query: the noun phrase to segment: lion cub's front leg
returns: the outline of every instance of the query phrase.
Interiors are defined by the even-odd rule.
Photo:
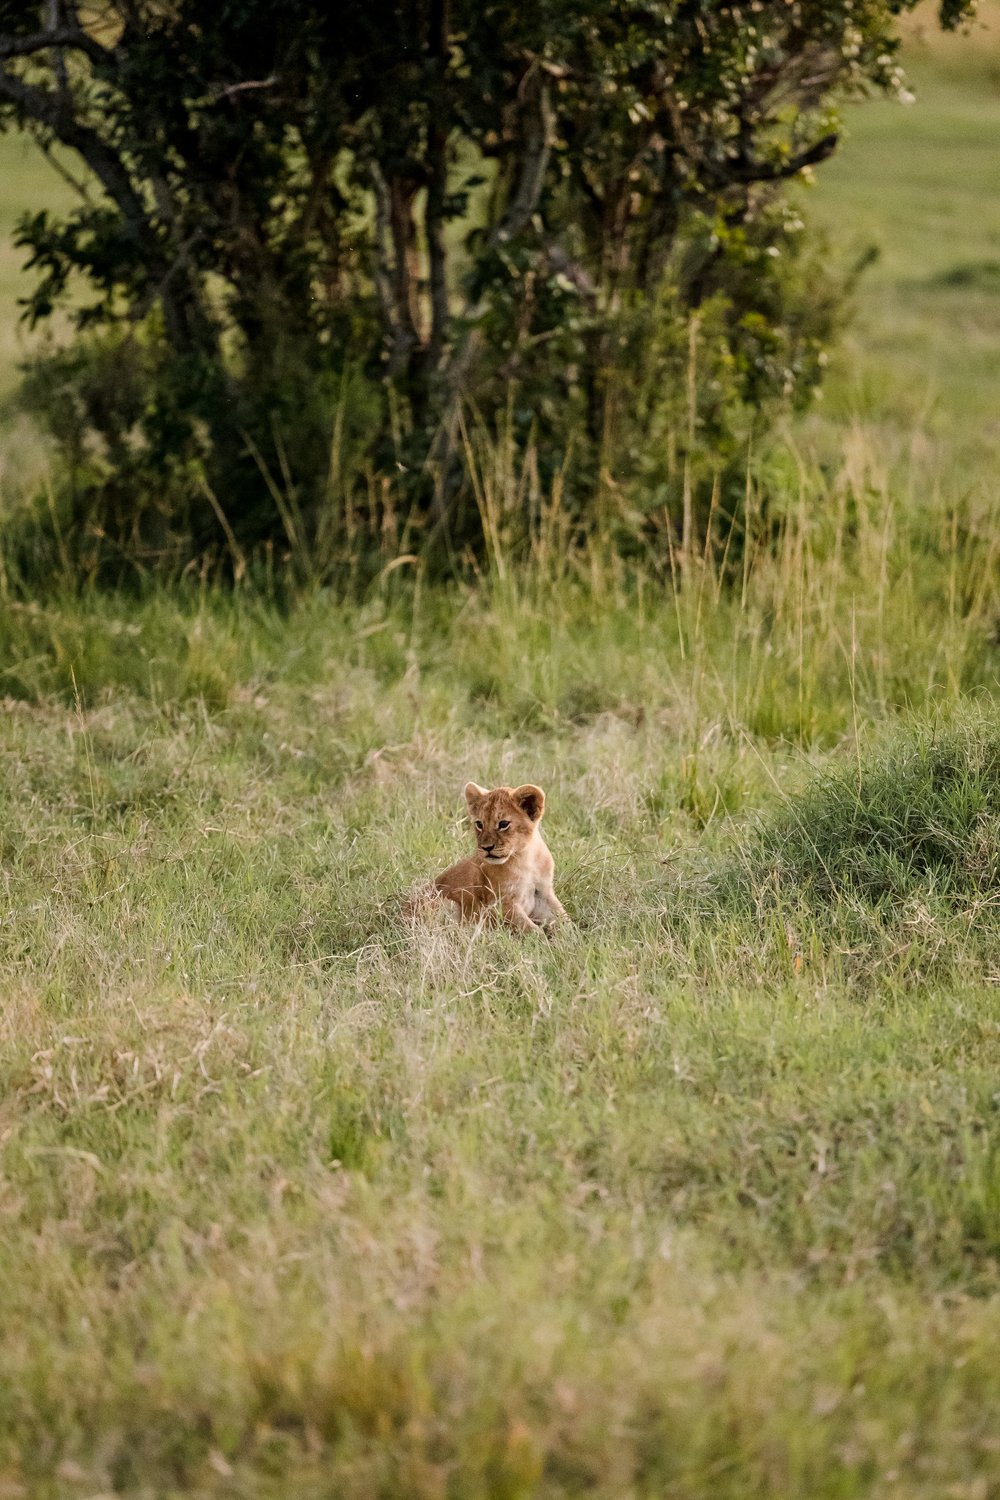
[[[520,901],[502,895],[497,904],[503,923],[520,932],[532,932],[542,930],[539,924],[530,917]]]
[[[556,895],[550,882],[547,886],[541,885],[537,886],[534,893],[534,899],[530,915],[536,925],[546,930],[560,923],[569,923],[569,917]]]

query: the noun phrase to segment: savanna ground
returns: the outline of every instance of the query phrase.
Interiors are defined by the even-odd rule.
[[[994,35],[913,53],[918,106],[867,105],[811,199],[842,245],[882,242],[820,411],[788,433],[755,482],[785,519],[776,546],[751,542],[735,589],[698,567],[678,597],[599,558],[570,566],[552,513],[523,572],[498,567],[475,591],[416,589],[400,568],[352,607],[316,591],[286,615],[247,594],[79,598],[34,605],[9,591],[0,608],[0,882],[0,1498],[31,1496],[546,1497],[987,1500],[1000,1494],[1000,818],[998,397],[1000,393],[1000,40]],[[466,779],[542,783],[559,890],[576,923],[551,942],[398,922],[397,894],[465,850],[460,789]],[[6,439],[5,504],[41,456],[17,424]],[[6,143],[9,194],[38,192],[38,168]]]

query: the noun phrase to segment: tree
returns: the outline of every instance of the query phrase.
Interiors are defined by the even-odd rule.
[[[86,504],[113,496],[119,530],[150,505],[184,524],[198,548],[225,534],[243,549],[282,530],[304,537],[320,525],[329,484],[331,423],[337,413],[336,463],[405,473],[414,512],[430,527],[457,527],[463,491],[459,415],[470,400],[488,425],[506,411],[516,440],[532,439],[553,468],[574,448],[581,475],[628,470],[656,428],[658,351],[685,347],[691,313],[712,329],[712,355],[732,399],[756,409],[810,387],[828,306],[816,323],[783,224],[782,186],[827,158],[838,144],[834,105],[852,90],[901,88],[894,20],[917,0],[535,0],[345,0],[336,8],[311,0],[105,0],[0,0],[0,128],[27,128],[46,150],[70,151],[86,166],[79,207],[60,222],[39,210],[19,230],[38,279],[25,311],[33,323],[48,316],[80,277],[91,293],[73,314],[84,341],[36,378],[85,472]],[[954,27],[972,12],[972,0],[943,0],[940,22]],[[649,390],[633,400],[636,371],[646,369]]]

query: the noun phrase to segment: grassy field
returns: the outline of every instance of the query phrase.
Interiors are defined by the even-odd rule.
[[[776,549],[750,546],[737,590],[698,569],[677,599],[595,555],[577,570],[545,544],[525,572],[445,594],[389,574],[359,608],[316,592],[285,617],[248,595],[0,601],[0,1350],[0,1497],[194,1496],[409,1500],[991,1500],[1000,1495],[1000,645],[1000,505],[993,454],[1000,389],[1000,108],[990,46],[981,39],[916,56],[917,107],[862,109],[811,203],[845,246],[877,238],[883,246],[820,411],[788,433],[760,479],[787,515]],[[542,783],[559,892],[575,923],[550,942],[399,921],[399,895],[465,850],[460,788],[468,780]]]

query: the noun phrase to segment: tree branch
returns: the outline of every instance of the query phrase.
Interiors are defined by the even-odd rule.
[[[379,164],[373,160],[370,167],[375,195],[375,256],[373,276],[383,333],[387,346],[391,347],[395,341],[395,322],[393,314],[391,264],[388,242],[390,209],[388,187]]]
[[[61,161],[53,150],[50,142],[39,138],[36,143],[56,173],[77,193],[84,203],[90,205],[92,200],[87,180],[75,177]]]
[[[95,130],[79,121],[71,112],[68,101],[46,89],[25,82],[0,68],[0,96],[15,104],[28,118],[48,128],[64,144],[77,151],[97,177],[120,210],[133,234],[148,245],[157,238],[145,208],[120,158],[108,147]]]
[[[415,231],[412,209],[414,186],[404,178],[394,177],[388,183],[389,209],[389,226],[393,247],[393,295],[395,307],[395,337],[391,357],[392,366],[397,372],[407,369],[413,352],[420,344],[417,322],[417,291]]]
[[[787,161],[770,163],[740,158],[727,163],[726,173],[730,180],[746,183],[751,183],[783,180],[794,176],[805,168],[816,164],[828,158],[835,150],[839,142],[839,133],[831,132]]]
[[[447,124],[440,119],[440,108],[434,110],[435,94],[442,92],[448,60],[448,0],[431,0],[428,29],[431,117],[428,127],[427,160],[427,182],[424,217],[428,256],[428,273],[431,309],[428,355],[431,369],[437,368],[443,350],[449,312],[447,284],[447,253],[443,231],[447,182]]]
[[[70,93],[68,75],[65,56],[65,50],[63,46],[53,46],[54,69],[60,95],[67,99]],[[49,17],[50,29],[54,31],[58,29],[61,21],[60,10],[60,0],[49,0]]]
[[[273,87],[277,81],[274,74],[262,79],[246,80],[227,85],[217,85],[209,91],[208,98],[213,104],[249,91],[267,90]]]
[[[22,37],[0,35],[0,61],[29,56],[49,48],[68,49],[82,52],[94,62],[103,66],[111,62],[111,53],[77,25],[62,25]]]
[[[829,133],[809,147],[783,162],[770,162],[751,159],[746,152],[713,160],[686,128],[682,112],[672,98],[665,97],[664,104],[671,122],[676,141],[681,150],[698,168],[703,182],[717,186],[734,183],[749,184],[784,180],[825,159],[833,153],[839,142],[838,132]],[[744,134],[748,137],[753,133],[744,120]]]
[[[446,270],[446,247],[443,232],[444,204],[447,182],[446,136],[443,131],[432,130],[428,150],[429,181],[427,185],[425,211],[425,229],[427,238],[431,319],[429,343],[429,354],[432,365],[436,365],[443,349],[449,312]]]
[[[521,92],[525,99],[532,97],[536,107],[528,112],[528,121],[524,133],[524,148],[518,185],[491,237],[493,244],[502,244],[512,239],[526,227],[538,204],[550,153],[554,117],[546,77],[533,61],[522,81]]]
[[[0,97],[14,104],[23,116],[50,131],[57,140],[77,153],[89,167],[119,211],[129,233],[142,248],[146,284],[154,283],[153,300],[158,297],[162,303],[168,336],[176,348],[185,351],[215,343],[215,332],[190,276],[186,287],[178,282],[174,271],[186,263],[186,246],[180,246],[178,262],[172,263],[168,250],[121,158],[96,132],[73,115],[71,98],[23,81],[0,68]]]

